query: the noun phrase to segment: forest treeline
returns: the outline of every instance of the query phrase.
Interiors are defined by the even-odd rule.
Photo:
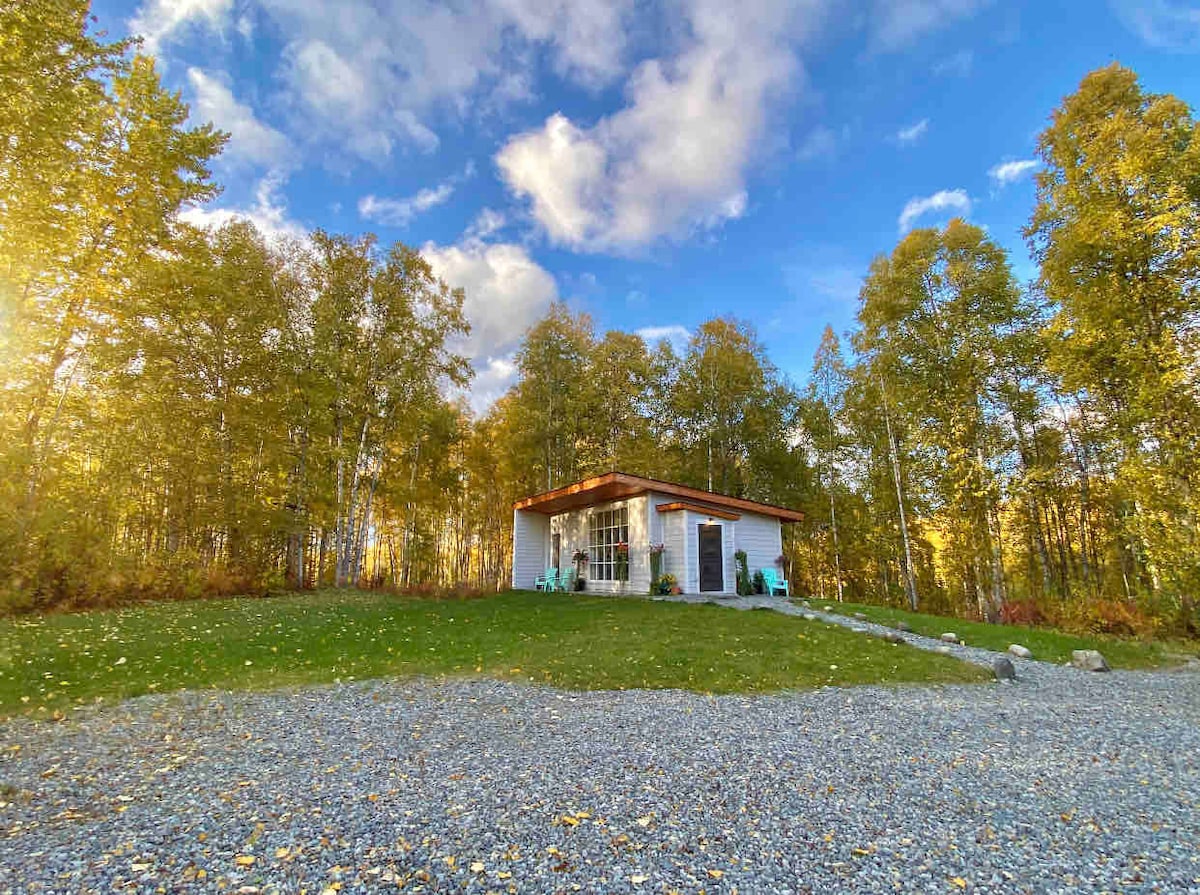
[[[826,327],[806,386],[793,383],[772,364],[751,326],[730,317],[706,321],[679,350],[620,331],[597,333],[590,319],[560,304],[528,332],[516,357],[517,382],[482,416],[470,412],[462,292],[438,280],[417,251],[364,236],[314,232],[297,241],[268,240],[246,221],[204,231],[181,221],[181,211],[218,194],[210,169],[226,138],[210,125],[194,126],[180,97],[163,89],[152,60],[90,31],[85,0],[0,3],[0,514],[0,606],[9,611],[327,585],[500,588],[508,580],[513,499],[613,468],[803,509],[806,522],[788,527],[784,547],[794,588],[823,598],[889,602],[998,620],[1050,620],[1103,631],[1198,630],[1197,353],[1200,270],[1200,140],[1190,107],[1172,96],[1146,93],[1133,72],[1114,64],[1091,73],[1053,114],[1038,143],[1037,199],[1026,230],[1039,277],[1024,285],[987,231],[960,220],[910,233],[865,272],[856,326],[841,336]]]

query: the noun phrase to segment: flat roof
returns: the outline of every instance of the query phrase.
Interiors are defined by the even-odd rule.
[[[596,504],[630,497],[653,491],[700,504],[700,510],[710,507],[747,511],[776,518],[783,522],[797,522],[804,519],[804,514],[796,510],[716,493],[676,483],[667,482],[619,472],[610,472],[516,501],[513,506],[515,510],[524,510],[551,515]]]

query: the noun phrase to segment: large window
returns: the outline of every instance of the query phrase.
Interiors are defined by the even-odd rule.
[[[593,580],[610,581],[628,581],[628,524],[626,507],[611,510],[594,512],[589,516],[589,578]]]

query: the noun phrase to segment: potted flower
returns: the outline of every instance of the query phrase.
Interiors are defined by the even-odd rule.
[[[627,582],[629,575],[629,546],[627,542],[619,542],[615,548],[615,577],[618,582]]]
[[[670,573],[664,573],[657,579],[656,586],[656,592],[663,595],[680,593],[676,576]]]
[[[583,572],[584,565],[588,562],[589,556],[586,550],[578,549],[571,555],[576,569],[576,573],[574,581],[574,590],[578,592],[585,590],[585,580]]]
[[[651,594],[660,593],[665,593],[665,591],[661,591],[659,586],[662,575],[662,560],[665,549],[665,545],[661,543],[651,543],[649,546],[649,552],[651,572],[650,591]]]

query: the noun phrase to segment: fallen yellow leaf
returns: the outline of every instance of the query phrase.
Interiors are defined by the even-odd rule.
[[[709,869],[706,871],[708,876],[714,879],[721,879],[724,875],[724,871],[717,869]]]
[[[471,872],[476,873],[481,873],[485,871],[485,866],[482,862],[476,861],[471,863],[469,868]]]
[[[639,826],[644,827],[648,826],[652,821],[652,816],[648,815],[640,817],[635,821]]]
[[[256,858],[255,856],[247,855],[240,855],[235,857],[235,863],[240,866],[247,867],[254,865]]]
[[[961,889],[965,889],[967,886],[966,880],[960,877],[954,877],[950,880],[952,884]]]

